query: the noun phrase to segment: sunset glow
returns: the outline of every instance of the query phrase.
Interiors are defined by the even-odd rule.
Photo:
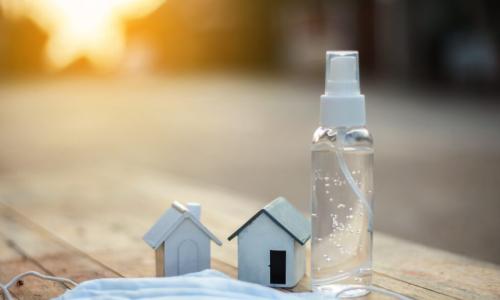
[[[49,35],[45,49],[48,65],[57,70],[64,68],[79,58],[86,58],[97,68],[103,70],[110,70],[119,63],[125,50],[125,41],[124,20],[143,17],[151,13],[162,4],[165,0],[0,0],[0,7],[7,16],[15,18],[24,17],[30,18],[44,31]]]

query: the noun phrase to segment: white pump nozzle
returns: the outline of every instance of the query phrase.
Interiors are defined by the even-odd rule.
[[[365,112],[364,97],[360,92],[358,51],[328,51],[326,54],[326,70],[325,93],[321,98],[321,125],[328,127],[341,127],[361,126],[365,125]]]
[[[358,56],[357,52],[327,52],[326,81],[325,94],[330,95],[360,95],[359,80],[359,75]]]

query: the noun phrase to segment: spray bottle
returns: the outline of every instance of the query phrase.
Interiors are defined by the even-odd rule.
[[[314,131],[312,150],[312,239],[311,274],[313,291],[335,295],[341,290],[348,290],[342,293],[342,297],[358,297],[368,293],[369,288],[363,288],[371,285],[373,216],[372,206],[373,194],[373,139],[366,127],[364,95],[360,93],[358,51],[328,51],[326,55],[326,71],[325,94],[321,96],[320,113],[320,126]]]

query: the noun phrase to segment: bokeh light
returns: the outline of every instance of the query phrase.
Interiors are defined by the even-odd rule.
[[[162,4],[165,0],[111,0],[107,1],[95,0],[0,0],[0,7],[8,17],[17,18],[27,17],[33,21],[48,34],[48,38],[45,50],[48,65],[57,70],[64,68],[80,58],[85,58],[99,70],[109,70],[118,64],[123,56],[125,49],[125,35],[123,25],[124,21],[145,16],[152,12]]]

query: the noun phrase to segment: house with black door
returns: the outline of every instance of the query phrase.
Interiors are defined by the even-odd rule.
[[[310,222],[291,204],[284,197],[278,197],[258,212],[227,239],[231,240],[238,235],[238,279],[273,287],[294,287],[304,275],[305,269],[305,243],[310,239],[311,233]]]

